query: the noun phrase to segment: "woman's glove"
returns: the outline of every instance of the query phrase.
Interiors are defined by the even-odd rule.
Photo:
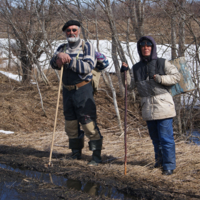
[[[159,74],[155,74],[157,75],[153,75],[155,76],[153,77],[155,82],[160,83],[162,82],[161,76]]]
[[[123,62],[122,61],[122,66],[120,71],[123,72],[127,71],[129,68],[127,63]]]

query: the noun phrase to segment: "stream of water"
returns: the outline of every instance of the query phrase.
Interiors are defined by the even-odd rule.
[[[107,197],[115,199],[130,200],[135,198],[131,196],[118,191],[115,187],[106,186],[99,184],[91,182],[83,182],[78,180],[68,179],[62,176],[58,176],[51,174],[28,170],[22,170],[18,168],[14,168],[10,166],[4,164],[0,164],[0,168],[6,169],[11,171],[18,172],[30,178],[31,178],[47,183],[51,183],[58,186],[63,186],[67,188],[67,189],[71,189],[80,190],[87,193],[91,195],[94,195],[102,197]],[[13,184],[15,185],[20,184],[16,182],[12,183],[6,182],[8,183],[0,183],[0,186],[2,189],[0,193],[0,199],[2,200],[7,199],[11,200],[12,199],[18,200],[17,196],[19,195],[15,189],[14,190]]]

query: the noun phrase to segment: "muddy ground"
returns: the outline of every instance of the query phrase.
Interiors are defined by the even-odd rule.
[[[36,85],[32,85],[24,86],[0,74],[0,107],[1,111],[0,120],[0,130],[14,131],[14,134],[8,134],[0,133],[0,164],[4,164],[11,167],[64,177],[68,179],[79,180],[85,183],[90,182],[101,185],[101,187],[113,187],[120,193],[130,195],[126,198],[139,199],[200,199],[200,155],[199,146],[186,143],[183,139],[175,135],[176,141],[176,147],[177,167],[172,176],[162,176],[162,169],[154,168],[154,157],[153,146],[147,132],[146,123],[141,119],[139,103],[133,104],[130,99],[128,103],[127,126],[127,172],[124,176],[124,136],[120,133],[113,103],[111,98],[112,94],[105,92],[106,88],[102,79],[99,92],[95,97],[97,106],[98,122],[99,127],[104,138],[103,143],[102,157],[103,163],[96,167],[88,167],[87,163],[91,158],[91,153],[88,148],[88,139],[85,137],[85,146],[83,150],[82,160],[77,161],[67,159],[70,155],[70,151],[68,148],[68,138],[64,131],[64,119],[62,111],[62,97],[60,102],[58,118],[52,161],[53,166],[47,167],[49,160],[49,155],[52,137],[58,88],[58,82],[53,72],[50,78],[51,82],[51,86],[47,86],[43,83],[40,83],[40,88],[43,99],[44,107],[43,111],[41,107],[40,98]],[[67,188],[65,184],[61,186],[56,185],[53,181],[49,183],[33,178],[28,177],[18,172],[0,168],[0,181],[1,185],[8,189],[16,190],[18,199],[113,199],[112,195],[95,195],[96,191],[89,193]],[[124,115],[124,107],[123,98],[118,96],[118,102],[122,123]],[[115,88],[118,84],[114,82]]]

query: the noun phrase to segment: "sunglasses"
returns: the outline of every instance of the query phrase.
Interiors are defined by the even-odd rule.
[[[76,32],[78,30],[76,29],[68,29],[66,30],[68,33],[72,31],[72,32]]]
[[[142,41],[140,44],[140,46],[145,46],[145,45],[149,47],[153,45],[152,44],[150,41]]]

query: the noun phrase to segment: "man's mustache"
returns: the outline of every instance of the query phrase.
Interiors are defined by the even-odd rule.
[[[76,35],[75,34],[71,34],[67,37],[73,37],[71,36],[76,37]]]

